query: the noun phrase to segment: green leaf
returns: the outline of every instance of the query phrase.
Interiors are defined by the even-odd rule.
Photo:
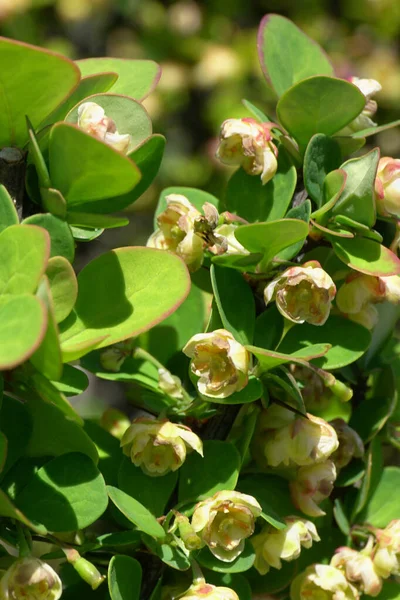
[[[359,459],[353,459],[350,464],[345,467],[341,469],[335,482],[335,487],[346,487],[352,485],[364,477],[365,473],[365,464],[363,460]]]
[[[383,131],[396,127],[400,125],[400,120],[395,120],[397,121],[390,122],[382,125],[370,127],[353,133],[351,135],[352,138],[355,139],[363,138],[374,135]]]
[[[0,44],[0,54],[2,66],[2,77],[0,87],[0,147],[9,146],[23,147],[28,138],[28,132],[26,126],[25,116],[27,114],[36,128],[46,116],[59,105],[62,100],[79,84],[79,70],[73,62],[57,54],[30,45],[1,37]],[[18,71],[14,70],[17,63]]]
[[[48,278],[53,302],[56,322],[59,323],[65,319],[71,312],[75,304],[78,293],[78,285],[75,273],[69,262],[64,257],[55,257],[50,259],[47,265],[46,274]]]
[[[164,514],[168,502],[176,485],[178,477],[178,472],[171,472],[161,477],[150,477],[144,474],[142,470],[134,465],[128,457],[123,456],[120,468],[118,474],[118,485],[120,489],[138,501],[150,511],[155,517],[159,517]]]
[[[37,533],[41,535],[47,535],[47,530],[43,525],[36,522],[32,521],[28,518],[17,508],[6,494],[0,489],[0,516],[18,520],[35,531]]]
[[[304,221],[308,225],[310,221],[311,212],[312,208],[310,199],[306,199],[304,202],[290,209],[285,216],[286,219],[295,219]],[[277,255],[280,260],[290,260],[299,253],[305,241],[301,240],[283,250]]]
[[[378,527],[385,527],[390,521],[398,518],[398,505],[393,494],[395,490],[399,489],[400,483],[400,468],[393,466],[389,466],[384,469],[379,482],[370,499],[370,500],[361,516],[361,522],[367,522],[373,526]]]
[[[7,450],[8,442],[6,437],[1,431],[0,433],[0,474],[1,474],[4,468],[6,462],[7,456]]]
[[[167,565],[175,570],[184,571],[188,570],[191,565],[189,558],[178,548],[167,543],[160,543],[149,536],[144,534],[142,537],[145,545]]]
[[[275,373],[271,373],[269,372],[263,376],[263,381],[268,387],[268,392],[271,396],[275,397],[274,393],[277,387],[278,389],[277,397],[279,398],[279,388],[285,391],[288,396],[295,402],[297,410],[306,415],[306,409],[302,395],[294,377],[288,370],[282,367],[278,367]]]
[[[255,118],[261,123],[266,122],[270,122],[273,120],[270,118],[262,111],[256,106],[248,100],[246,99],[242,99],[242,103],[253,116]]]
[[[149,510],[136,500],[124,492],[112,486],[107,486],[107,491],[110,498],[117,508],[121,511],[124,516],[142,531],[155,538],[161,539],[165,537],[165,532],[163,528]]]
[[[0,304],[0,370],[10,370],[29,359],[40,345],[46,333],[47,319],[47,315],[46,310],[42,302],[36,297],[25,294],[4,299]],[[23,285],[22,281],[19,282]]]
[[[290,354],[285,354],[281,352],[276,352],[252,346],[245,346],[257,359],[259,363],[257,370],[258,374],[261,374],[283,364],[290,362],[302,364],[306,361],[323,356],[327,353],[331,346],[325,343],[319,343],[300,348],[300,349]]]
[[[251,570],[246,574],[246,578],[250,583],[253,595],[253,598],[257,598],[257,595],[278,594],[286,589],[294,578],[299,572],[299,561],[294,561],[288,562],[282,561],[282,566],[281,570],[271,569],[266,575],[260,576],[255,568]],[[309,550],[301,552],[303,557],[307,557]],[[287,598],[289,596],[283,596]]]
[[[250,475],[240,479],[237,488],[240,492],[256,497],[263,510],[263,518],[273,526],[278,529],[282,529],[286,527],[284,517],[300,512],[293,506],[287,481],[275,475],[257,474]]]
[[[296,140],[299,144],[300,148],[304,151],[311,137],[317,133],[322,133],[328,136],[337,132],[359,115],[365,106],[365,97],[357,87],[345,80],[322,76],[317,76],[301,81],[286,91],[279,101],[277,107],[277,112],[279,119],[282,124]]]
[[[251,543],[247,540],[246,540],[244,549],[238,558],[231,562],[224,562],[216,558],[207,547],[204,548],[197,553],[195,557],[200,564],[202,566],[214,571],[222,573],[239,573],[247,571],[253,566],[255,559],[255,552]]]
[[[88,242],[99,237],[104,231],[103,229],[93,229],[89,227],[79,227],[71,225],[71,230],[75,240],[82,242]],[[96,201],[96,207],[99,205]],[[92,211],[94,206],[91,206]],[[99,203],[100,205],[100,200]]]
[[[360,157],[352,159],[344,163],[341,168],[346,172],[347,177],[344,189],[338,200],[332,210],[332,215],[344,215],[368,227],[372,227],[376,221],[375,206],[375,194],[374,187],[379,158],[380,154],[379,149],[375,148],[368,153]]]
[[[110,72],[117,73],[118,77],[117,81],[112,87],[112,92],[119,94],[126,94],[138,100],[142,100],[148,96],[155,88],[161,76],[161,70],[158,64],[150,60],[130,60],[118,58],[106,57],[108,58],[90,58],[77,61],[77,64],[81,72],[83,77],[104,72]]]
[[[120,555],[112,556],[108,569],[108,584],[110,595],[112,600],[139,600],[140,594],[142,575],[142,569],[140,563],[135,559],[129,556]]]
[[[327,175],[332,171],[338,169],[341,163],[341,153],[338,145],[335,140],[323,134],[316,134],[311,139],[307,147],[304,159],[303,173],[304,183],[309,195],[319,209],[327,200],[326,196],[324,193],[324,181]]]
[[[230,443],[218,440],[205,440],[203,446],[204,454],[204,458],[197,453],[191,453],[187,458],[180,471],[179,490],[178,496],[179,502],[193,502],[205,499],[222,490],[234,490],[236,486],[239,474],[241,463],[241,458],[236,448]]]
[[[399,588],[398,583],[389,581],[385,581],[382,590],[379,594],[379,600],[400,600],[400,592]]]
[[[312,213],[312,218],[317,220],[318,224],[325,223],[328,219],[327,214],[335,205],[343,191],[346,183],[347,175],[342,169],[337,169],[327,174],[323,182],[322,189],[322,193],[323,203],[321,207]]]
[[[155,134],[148,138],[132,152],[129,154],[129,158],[134,162],[140,171],[142,176],[140,182],[128,193],[118,197],[113,198],[113,210],[117,211],[125,209],[137,200],[149,187],[155,178],[159,170],[162,160],[166,141],[163,135]],[[102,204],[100,201],[96,203],[96,212],[101,212]],[[104,200],[104,209],[107,213],[108,207],[108,203]]]
[[[82,428],[77,422],[73,420],[62,411],[61,408],[43,400],[40,396],[30,393],[27,397],[26,406],[31,416],[33,425],[33,429],[27,450],[27,455],[32,457],[49,456],[58,456],[70,452],[77,452],[85,454],[94,462],[98,463],[98,454],[95,446],[92,441]]]
[[[120,134],[131,134],[131,141],[127,152],[131,152],[152,134],[152,124],[149,115],[140,103],[127,96],[119,95],[112,93],[106,94],[96,94],[85,99],[84,102],[89,101],[95,103],[103,108],[107,117],[111,118],[115,122],[117,130]],[[78,110],[82,102],[74,107],[67,115],[65,119],[67,123],[74,124],[78,124]]]
[[[38,225],[49,232],[51,243],[50,257],[61,256],[65,258],[72,263],[75,255],[75,246],[71,231],[67,223],[66,222],[51,214],[47,213],[48,214],[39,214],[33,215],[24,220],[22,224]]]
[[[258,264],[262,258],[262,254],[258,253],[257,254],[253,254],[241,255],[231,255],[225,254],[214,256],[212,258],[212,262],[220,267],[224,267],[236,269],[242,272],[255,272]]]
[[[308,234],[308,224],[301,220],[289,219],[281,219],[281,220],[241,226],[235,231],[235,235],[238,241],[247,249],[251,252],[262,253],[263,257],[262,263],[266,265],[273,260],[276,255],[282,250],[295,243],[305,240]]]
[[[224,204],[229,211],[240,216],[250,222],[263,221],[272,221],[284,217],[295,190],[297,178],[296,170],[291,161],[285,148],[280,144],[278,158],[278,168],[276,174],[267,184],[263,185],[260,177],[250,175],[240,168],[232,175],[228,183]]]
[[[112,196],[118,196],[131,190],[140,181],[140,174],[135,164],[121,153],[75,126],[67,123],[58,123],[51,129],[49,151],[50,173],[53,186],[62,193],[67,203],[68,209],[80,210],[80,205],[85,204],[85,212],[89,203],[94,206],[96,201],[110,198],[110,212],[113,212],[112,201]]]
[[[331,239],[333,250],[340,260],[353,269],[366,274],[380,277],[392,275],[400,274],[400,260],[394,253],[384,246],[372,240],[358,237],[352,239],[336,238]]]
[[[217,398],[199,394],[204,400],[211,403],[220,404],[231,405],[244,404],[254,402],[260,399],[263,393],[263,387],[261,381],[257,377],[250,375],[247,385],[243,389],[238,392],[236,392],[225,398]],[[247,347],[252,349],[252,346]]]
[[[117,483],[118,470],[121,462],[121,452],[120,443],[118,439],[93,421],[85,420],[84,429],[96,447],[99,458],[98,467],[108,485],[116,485]]]
[[[107,229],[116,228],[126,226],[129,224],[129,219],[125,217],[112,216],[94,213],[76,212],[72,211],[67,213],[66,218],[67,222],[73,226],[84,226],[96,228]],[[90,210],[93,206],[89,206]]]
[[[256,318],[254,341],[254,345],[261,348],[272,350],[276,348],[282,336],[284,328],[284,318],[278,310],[276,304],[272,304]]]
[[[98,519],[106,510],[108,502],[105,484],[102,476],[94,464],[87,455],[78,453],[69,453],[58,457],[45,464],[31,479],[16,499],[16,505],[30,518],[42,524],[51,531],[59,532],[64,531],[74,531],[87,527]]]
[[[7,395],[4,395],[0,416],[1,424],[1,431],[4,435],[6,439],[7,451],[6,461],[2,470],[2,478],[24,453],[31,437],[32,429],[32,421],[29,413],[24,405],[19,401]]]
[[[155,249],[126,247],[108,252],[89,263],[78,275],[79,292],[75,308],[69,317],[60,325],[62,348],[66,362],[85,354],[87,345],[93,344],[100,348],[137,335],[149,329],[170,315],[184,300],[188,294],[190,281],[186,267],[183,262],[175,255]]]
[[[118,79],[117,74],[112,72],[105,72],[85,77],[81,79],[77,88],[62,103],[41,123],[40,130],[47,126],[63,120],[72,108],[83,100],[95,94],[108,91]]]
[[[45,335],[39,347],[31,357],[31,361],[35,368],[49,379],[57,380],[61,377],[62,371],[62,359],[57,324],[55,318],[52,298],[49,284],[45,275],[38,288],[37,295],[47,309],[47,327]]]
[[[19,224],[19,220],[17,212],[14,204],[6,188],[2,185],[0,185],[0,233],[5,229],[10,226]]]
[[[38,140],[31,122],[28,116],[26,117],[29,139],[29,147],[28,164],[31,160],[35,166],[39,187],[47,189],[51,187],[51,183],[47,166],[41,150],[39,144]]]
[[[313,75],[333,75],[333,67],[323,50],[312,40],[305,35],[296,25],[286,18],[276,14],[268,14],[261,21],[258,34],[258,51],[260,63],[264,74],[268,82],[280,96],[295,83]]]
[[[71,396],[78,395],[85,391],[89,384],[89,380],[85,372],[66,363],[63,368],[63,374],[59,381],[53,382],[54,386],[63,394],[67,396]]]
[[[65,199],[59,190],[52,188],[53,187],[48,188],[40,187],[40,195],[42,204],[46,211],[47,211],[63,220],[65,219],[67,210],[66,200]],[[30,171],[28,165],[28,176]]]
[[[349,535],[350,531],[350,525],[346,514],[345,513],[343,505],[339,498],[335,498],[333,511],[336,522],[338,526],[344,535]]]
[[[166,196],[173,194],[185,195],[189,201],[201,212],[203,206],[207,201],[218,208],[219,202],[217,198],[209,193],[195,188],[180,186],[176,186],[170,187],[164,189],[161,194],[158,202],[154,216],[154,224],[155,230],[158,226],[157,221],[157,216],[167,208]]]
[[[365,473],[360,486],[358,488],[351,512],[351,522],[354,523],[357,516],[367,505],[369,500],[379,484],[383,473],[383,459],[381,443],[376,437],[370,445],[366,454],[365,461]],[[351,489],[347,497],[351,499]]]
[[[212,265],[210,273],[215,299],[224,328],[231,332],[237,341],[243,344],[247,344],[252,343],[254,334],[255,320],[255,305],[253,293],[241,274],[234,270]]]
[[[282,341],[278,348],[279,352],[290,354],[304,348],[304,349],[315,344],[327,343],[332,346],[325,355],[312,361],[317,366],[328,370],[341,368],[358,360],[369,346],[371,339],[371,335],[369,331],[357,323],[335,315],[331,315],[323,326],[316,327],[307,323],[293,326],[288,332]]]
[[[0,296],[34,293],[45,270],[50,251],[50,238],[45,230],[33,225],[13,225],[4,230],[0,235],[0,254],[2,258],[0,266]]]

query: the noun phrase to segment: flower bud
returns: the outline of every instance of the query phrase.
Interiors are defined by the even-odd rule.
[[[70,548],[66,548],[64,551],[68,561],[73,567],[84,581],[89,584],[94,591],[103,583],[107,576],[101,574],[93,564],[79,554],[77,550]]]
[[[360,596],[356,588],[349,583],[343,573],[338,569],[332,566],[318,564],[310,566],[302,573],[295,578],[291,584],[290,595],[291,600],[358,600]]]
[[[337,471],[349,464],[353,457],[360,458],[364,455],[364,446],[360,437],[356,431],[347,425],[347,423],[342,419],[338,418],[331,421],[330,423],[334,428],[337,434],[339,442],[339,448],[332,454],[331,459],[335,464]]]
[[[382,581],[376,571],[371,557],[363,553],[346,547],[342,547],[337,549],[335,554],[332,558],[330,564],[334,567],[340,569],[344,574],[349,582],[353,583],[361,593],[375,597],[379,594],[382,588]]]
[[[382,87],[379,82],[373,79],[361,79],[357,77],[351,77],[349,81],[361,91],[365,97],[365,105],[362,111],[352,122],[339,132],[340,135],[351,135],[352,133],[360,131],[367,128],[376,126],[376,123],[370,118],[377,112],[377,104],[375,100],[373,100],[373,96],[380,91],[381,91]]]
[[[159,377],[158,386],[164,393],[172,397],[172,398],[181,399],[183,398],[182,384],[180,378],[176,376],[171,374],[167,369],[163,368],[159,368],[158,373]]]
[[[220,135],[220,141],[216,155],[222,163],[234,166],[241,166],[249,175],[261,175],[262,184],[265,184],[272,179],[276,172],[277,168],[277,164],[278,148],[272,143],[271,127],[274,125],[270,123],[258,123],[255,119],[249,118],[241,119],[227,119],[222,125]]]
[[[1,579],[0,584],[0,598],[3,600],[15,600],[19,599],[30,600],[58,600],[62,594],[62,583],[57,573],[46,563],[37,558],[27,557],[28,558],[19,559],[8,569]]]
[[[336,287],[330,276],[322,269],[317,261],[305,263],[302,267],[290,267],[268,285],[263,292],[266,305],[275,298],[277,307],[283,316],[295,323],[302,323],[307,322],[314,325],[323,325],[329,317],[332,302],[336,293]]]
[[[144,473],[151,476],[161,476],[171,471],[177,470],[184,462],[188,453],[194,450],[203,455],[202,443],[199,437],[191,431],[188,427],[165,420],[159,420],[140,417],[134,420],[122,438],[121,443],[124,454],[131,458],[133,464],[141,468]]]
[[[245,347],[235,340],[232,334],[224,329],[219,329],[210,333],[196,334],[188,341],[182,351],[191,359],[191,371],[199,378],[197,385],[199,392],[206,396],[217,398],[226,398],[235,392],[239,391],[247,385],[250,362],[250,356]]]
[[[179,534],[181,539],[188,550],[191,551],[200,549],[203,545],[201,538],[197,535],[189,521],[187,517],[181,514],[177,514],[175,520],[178,526]]]
[[[219,238],[223,238],[220,242],[220,246],[224,248],[225,253],[229,255],[248,255],[249,251],[244,248],[236,238],[234,233],[238,226],[239,225],[225,223],[217,227],[214,231],[214,235]]]
[[[272,423],[268,419],[269,414],[277,410],[271,411],[273,406],[267,409],[261,423],[265,428],[258,427],[257,436],[259,441],[258,448],[262,446],[267,465],[274,467],[295,465],[302,466],[310,465],[325,461],[338,447],[338,441],[335,429],[322,419],[309,414],[305,417],[293,416],[287,424],[277,428],[271,428]]]
[[[211,600],[239,600],[239,598],[234,590],[224,587],[217,587],[213,585],[205,583],[203,580],[202,582],[194,583],[185,594],[186,595],[180,597],[180,600],[200,600],[204,599]]]
[[[83,102],[78,109],[78,126],[83,130],[111,146],[115,149],[125,154],[127,153],[131,142],[131,138],[130,134],[120,135],[117,130],[115,122],[110,118],[105,115],[105,110],[100,106],[93,102]]]
[[[376,531],[376,535],[378,543],[373,560],[376,571],[381,577],[386,578],[392,575],[400,575],[400,520],[392,520],[385,529]]]
[[[115,408],[109,408],[105,410],[100,419],[100,426],[107,431],[116,438],[121,439],[126,431],[130,425],[130,421],[126,414],[119,410]]]
[[[378,214],[385,216],[391,216],[400,218],[400,160],[389,157],[382,157],[379,162],[375,184],[375,194],[377,210]]]
[[[123,364],[132,352],[132,348],[124,342],[122,342],[109,347],[101,351],[99,357],[100,363],[103,368],[108,371],[115,372],[115,373],[119,372]]]
[[[322,516],[326,513],[320,509],[318,505],[329,496],[332,491],[336,475],[336,469],[334,463],[328,460],[328,461],[310,466],[301,467],[298,471],[296,476],[296,480],[289,483],[292,500],[295,506],[305,514],[313,517]]]
[[[276,530],[267,524],[260,533],[252,537],[251,540],[256,553],[256,557],[254,566],[261,575],[265,575],[271,568],[282,569],[281,559],[289,562],[298,558],[301,551],[301,547],[310,548],[313,541],[320,541],[315,525],[309,521],[296,517],[286,517],[285,521],[287,525],[286,529]]]
[[[157,221],[159,228],[152,234],[147,242],[147,246],[167,250],[174,252],[183,259],[191,271],[197,270],[201,265],[203,261],[204,242],[200,236],[195,233],[195,223],[202,215],[190,202],[185,196],[178,194],[171,194],[166,196],[167,208],[157,216]]]
[[[262,510],[256,499],[248,495],[233,491],[220,491],[213,496],[197,504],[193,514],[191,523],[194,530],[219,560],[226,562],[231,562],[239,556],[244,548],[245,539],[253,535],[255,519],[261,514]]]

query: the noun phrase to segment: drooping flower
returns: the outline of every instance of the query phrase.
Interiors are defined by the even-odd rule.
[[[159,388],[166,394],[174,398],[178,399],[182,399],[183,395],[182,384],[180,378],[176,376],[171,374],[167,369],[163,368],[159,368],[158,371],[159,380],[158,383]]]
[[[336,469],[334,463],[329,460],[325,462],[299,468],[296,476],[296,480],[290,482],[289,486],[293,503],[298,508],[305,514],[313,517],[322,516],[325,514],[323,510],[319,508],[319,504],[331,494],[336,476]]]
[[[329,317],[332,302],[336,293],[336,288],[332,279],[321,267],[317,261],[311,261],[300,267],[291,267],[266,286],[264,293],[265,304],[275,299],[277,307],[283,316],[295,323],[302,323],[307,322],[314,325],[323,325]]]
[[[119,410],[113,407],[109,407],[109,408],[105,410],[101,417],[100,422],[100,426],[107,431],[116,438],[121,439],[126,431],[129,427],[131,423],[126,414]]]
[[[104,108],[93,102],[83,102],[78,109],[78,126],[84,131],[93,135],[122,153],[127,153],[131,142],[131,138],[130,134],[119,134],[117,130],[115,122],[110,117],[106,116]]]
[[[240,555],[244,548],[245,539],[251,536],[254,531],[255,520],[261,513],[262,509],[256,499],[251,496],[234,491],[220,491],[213,496],[197,504],[193,514],[191,523],[194,530],[217,558],[225,562],[231,562]]]
[[[335,464],[336,468],[340,469],[349,464],[353,457],[360,458],[364,455],[364,446],[360,437],[356,431],[347,425],[347,423],[342,419],[338,418],[331,421],[330,423],[334,428],[337,434],[339,442],[339,448],[332,454],[331,459]]]
[[[343,573],[338,569],[331,566],[319,564],[309,566],[303,573],[296,576],[291,585],[290,594],[291,600],[358,600],[360,596],[356,588],[348,582]]]
[[[361,131],[361,130],[376,126],[376,123],[371,119],[377,111],[377,102],[373,98],[382,88],[381,84],[377,81],[373,79],[352,77],[348,80],[359,89],[365,97],[365,105],[361,113],[349,124],[338,133],[341,135],[350,135],[355,132]]]
[[[194,583],[185,594],[186,595],[180,597],[180,600],[201,600],[205,599],[210,600],[239,600],[239,598],[234,590],[224,587],[219,587],[203,582]]]
[[[370,555],[363,551],[359,552],[347,547],[343,547],[337,549],[330,562],[331,566],[338,568],[343,572],[349,582],[355,585],[360,592],[370,596],[377,597],[382,588],[382,581],[377,573],[373,562]]]
[[[184,462],[188,453],[195,449],[201,456],[203,452],[201,439],[187,427],[183,425],[173,423],[166,420],[159,420],[140,417],[134,420],[122,438],[121,443],[124,454],[131,458],[132,462],[150,476],[161,476],[171,471],[177,470]]]
[[[286,517],[285,521],[287,525],[286,529],[276,530],[267,524],[259,534],[252,536],[251,541],[256,553],[256,557],[254,566],[258,572],[262,575],[266,574],[271,568],[281,569],[282,565],[281,560],[289,562],[298,558],[301,552],[301,547],[308,548],[312,546],[313,541],[320,541],[315,525],[309,521],[296,517]]]
[[[16,560],[2,576],[0,583],[0,600],[58,600],[62,594],[62,583],[58,575],[51,566],[37,558],[31,557]]]
[[[188,341],[182,351],[191,359],[191,371],[199,378],[197,385],[200,393],[206,396],[217,398],[225,398],[247,386],[250,361],[249,352],[236,340],[230,332],[224,329],[219,329],[210,333],[196,334]]]
[[[392,575],[400,575],[400,520],[392,520],[385,529],[376,530],[376,535],[378,543],[375,551],[373,560],[375,569],[381,577],[386,578]]]
[[[273,125],[272,123],[260,123],[251,118],[245,118],[241,119],[228,119],[221,125],[220,140],[216,155],[222,163],[234,166],[241,166],[249,175],[261,175],[262,184],[265,184],[272,179],[276,172],[277,168],[277,163],[278,149],[272,141],[271,129]]]

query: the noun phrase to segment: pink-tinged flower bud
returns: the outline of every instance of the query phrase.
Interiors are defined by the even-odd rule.
[[[241,166],[249,175],[261,175],[262,184],[265,184],[272,179],[276,172],[278,151],[276,146],[272,143],[271,123],[258,123],[255,119],[249,118],[241,119],[227,119],[222,125],[220,135],[220,141],[216,155],[222,163],[234,166]]]
[[[107,431],[116,438],[121,439],[129,427],[131,423],[129,419],[126,414],[119,410],[115,408],[108,408],[102,415],[99,423],[101,427]]]
[[[336,476],[336,469],[334,463],[328,460],[328,461],[310,466],[301,467],[298,471],[296,476],[296,480],[289,483],[292,500],[295,506],[308,516],[317,517],[326,514],[317,506],[331,494]]]
[[[319,564],[315,564],[310,566],[293,580],[290,590],[290,596],[291,600],[358,600],[360,596],[356,588],[348,582],[343,573],[338,569],[331,566]]]
[[[166,196],[167,208],[157,216],[157,221],[159,228],[152,234],[147,242],[147,246],[172,251],[182,258],[191,271],[197,270],[202,264],[205,244],[201,236],[195,233],[195,223],[202,215],[190,202],[185,196],[177,194],[171,194]]]
[[[350,82],[357,87],[358,87],[365,97],[365,106],[361,113],[348,125],[338,133],[341,135],[351,135],[352,133],[360,131],[367,128],[376,126],[376,124],[371,118],[377,112],[377,102],[372,98],[375,94],[381,91],[382,87],[380,83],[373,79],[361,79],[357,77],[351,77]]]
[[[256,557],[254,566],[261,575],[267,574],[271,567],[278,569],[282,568],[281,560],[290,561],[297,559],[300,555],[301,551],[301,547],[308,548],[312,546],[313,541],[320,541],[315,525],[309,521],[296,517],[286,517],[285,521],[287,525],[286,529],[277,530],[268,525],[265,526],[261,532],[250,539],[256,553]]]
[[[248,495],[233,491],[220,491],[213,496],[197,504],[193,514],[191,523],[194,530],[219,560],[226,562],[231,562],[239,556],[244,549],[245,539],[251,536],[254,531],[255,519],[261,514],[262,510],[256,499]]]
[[[117,130],[115,122],[110,118],[105,115],[105,110],[100,106],[93,102],[85,102],[80,105],[78,109],[78,126],[86,132],[96,137],[111,146],[115,149],[125,154],[128,152],[131,141],[130,134],[120,135]]]
[[[277,409],[273,406],[268,408],[260,421],[256,435],[258,452],[261,448],[267,465],[274,467],[282,466],[302,466],[311,465],[325,461],[338,447],[338,440],[334,428],[322,419],[307,413],[308,418],[296,416],[292,412],[286,424],[276,428],[272,428],[273,421],[268,417],[276,415]],[[282,409],[278,412],[282,414]]]
[[[188,341],[182,351],[191,359],[191,371],[199,378],[197,385],[199,392],[206,396],[217,398],[226,398],[235,392],[239,391],[247,385],[250,362],[250,356],[245,347],[235,340],[232,334],[223,328],[209,333],[195,335]]]
[[[389,157],[382,157],[379,162],[375,184],[375,194],[377,210],[378,214],[385,216],[391,216],[400,218],[400,160]]]
[[[204,582],[195,583],[191,586],[184,596],[180,596],[180,600],[201,600],[205,599],[210,600],[239,600],[239,598],[234,590],[224,587],[217,587],[213,585],[209,584]]]
[[[3,600],[58,600],[62,594],[62,583],[57,573],[46,563],[37,558],[27,557],[28,558],[19,559],[8,569],[2,577],[0,583],[0,598]]]
[[[158,373],[159,377],[158,386],[164,393],[174,398],[179,399],[183,399],[183,393],[182,384],[180,378],[176,376],[171,374],[167,369],[163,368],[159,368]]]
[[[295,323],[302,323],[307,322],[314,325],[323,325],[329,317],[332,302],[336,293],[336,287],[330,276],[322,269],[317,261],[312,261],[300,267],[290,267],[268,285],[263,292],[266,305],[275,298],[277,307],[283,316]]]
[[[331,459],[334,462],[337,469],[338,470],[349,464],[352,458],[361,458],[364,454],[364,446],[360,437],[356,431],[347,425],[347,423],[342,419],[338,418],[331,421],[330,423],[334,428],[337,434],[339,442],[339,448],[332,454]]]
[[[382,581],[377,573],[373,562],[370,556],[364,553],[345,547],[337,549],[331,560],[330,565],[341,570],[344,574],[349,582],[351,582],[360,592],[370,596],[377,597],[382,588]]]
[[[144,473],[151,476],[162,476],[181,467],[188,453],[194,450],[203,455],[202,440],[187,427],[170,422],[166,420],[158,420],[141,417],[134,420],[129,428],[125,433],[121,441],[124,454],[131,458],[133,464],[141,468]]]
[[[377,572],[382,578],[387,578],[391,575],[400,575],[400,520],[393,520],[385,529],[376,531],[376,535],[378,544],[373,559],[374,565]]]

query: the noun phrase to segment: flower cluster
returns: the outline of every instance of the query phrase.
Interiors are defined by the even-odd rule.
[[[154,477],[164,475],[181,467],[188,453],[193,450],[203,455],[202,442],[199,437],[184,425],[172,423],[167,420],[159,420],[140,417],[134,420],[121,439],[121,446],[125,455],[131,458],[132,462],[143,470],[146,474]]]

